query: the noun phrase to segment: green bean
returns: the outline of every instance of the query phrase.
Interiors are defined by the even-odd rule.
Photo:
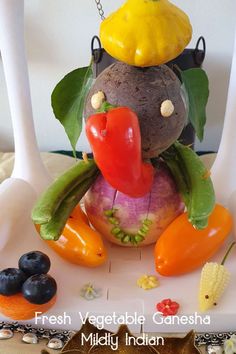
[[[188,181],[186,180],[186,176],[184,176],[183,171],[183,170],[180,166],[180,161],[177,160],[176,156],[171,157],[164,153],[162,153],[162,155],[175,180],[176,183],[179,191],[186,206],[188,208],[190,201],[190,193]]]
[[[193,225],[196,229],[202,229],[206,227],[208,223],[208,218],[211,214],[215,206],[215,195],[213,185],[208,171],[201,160],[198,156],[193,150],[188,147],[176,142],[174,145],[180,165],[183,167],[183,174],[186,175],[189,182],[190,196],[190,201],[187,207],[188,211],[189,220]]]
[[[80,201],[90,187],[94,182],[98,174],[95,175],[86,179],[74,188],[67,196],[62,202],[56,212],[48,223],[41,225],[40,229],[40,233],[41,237],[45,240],[54,240],[54,241],[58,240],[62,233],[66,223],[73,210]]]
[[[42,225],[50,221],[57,210],[61,203],[68,194],[77,186],[82,182],[88,178],[94,175],[97,169],[96,165],[93,159],[86,161],[81,161],[77,163],[63,174],[56,179],[42,195],[37,202],[33,209],[31,216],[34,223]]]

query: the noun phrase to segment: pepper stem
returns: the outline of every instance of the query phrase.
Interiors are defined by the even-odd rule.
[[[117,108],[117,106],[113,105],[106,101],[104,101],[101,106],[97,111],[99,113],[105,113],[112,109]]]
[[[89,163],[88,156],[86,152],[83,152],[82,155],[83,160],[85,163]]]
[[[224,265],[232,249],[236,244],[236,242],[233,242],[228,249],[221,263],[221,265]]]

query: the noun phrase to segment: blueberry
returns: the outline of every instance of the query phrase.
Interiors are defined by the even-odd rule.
[[[24,283],[22,289],[22,293],[26,300],[27,299],[30,303],[37,304],[43,304],[49,302],[55,295],[57,291],[57,284],[54,278],[47,274],[41,274],[39,275],[34,275],[28,278]]]
[[[14,295],[20,292],[23,284],[26,281],[27,277],[25,273],[21,270],[16,268],[9,268],[2,270],[0,273],[0,294],[2,295],[9,296]]]
[[[21,256],[19,260],[19,268],[29,276],[37,274],[45,274],[49,271],[51,264],[49,257],[45,254],[39,251],[32,251]]]

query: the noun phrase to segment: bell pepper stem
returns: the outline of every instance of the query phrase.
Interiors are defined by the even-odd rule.
[[[105,101],[97,111],[99,113],[105,113],[112,109],[117,108],[117,106],[113,105],[106,101]]]

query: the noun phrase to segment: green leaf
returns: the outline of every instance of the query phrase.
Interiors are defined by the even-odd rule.
[[[52,106],[55,117],[58,119],[63,126],[70,141],[74,154],[75,156],[76,145],[82,130],[82,124],[84,104],[85,99],[88,92],[92,84],[92,62],[89,67],[85,67],[77,69],[73,71],[68,74],[60,81],[52,92],[51,101]]]
[[[192,124],[199,140],[202,141],[204,136],[204,129],[206,122],[206,106],[208,101],[209,95],[209,81],[207,75],[205,71],[199,68],[190,69],[185,71],[181,71],[181,78],[188,96],[189,104],[189,120]]]

